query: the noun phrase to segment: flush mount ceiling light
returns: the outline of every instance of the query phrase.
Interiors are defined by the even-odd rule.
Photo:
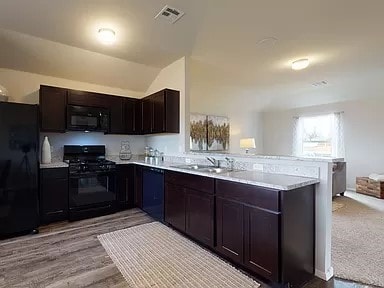
[[[309,65],[309,59],[305,59],[307,58],[303,59],[300,59],[293,62],[292,63],[292,69],[295,70],[301,70],[307,68]]]
[[[113,44],[116,40],[116,36],[115,32],[111,29],[107,28],[102,28],[98,30],[98,37],[99,41],[103,43],[104,44],[109,45]]]

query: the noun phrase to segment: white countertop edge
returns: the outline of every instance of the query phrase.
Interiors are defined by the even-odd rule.
[[[44,164],[40,163],[40,169],[44,169],[59,168],[67,168],[69,167],[68,163],[66,163],[61,161],[59,162],[53,162],[48,164]]]

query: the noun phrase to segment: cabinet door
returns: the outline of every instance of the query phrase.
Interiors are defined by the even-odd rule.
[[[164,91],[161,91],[156,93],[151,96],[151,99],[153,103],[153,122],[152,133],[159,133],[166,132],[165,129],[166,129],[165,124],[165,95]]]
[[[216,198],[216,215],[217,231],[216,235],[217,239],[217,245],[216,249],[222,254],[226,256],[239,263],[243,263],[244,247],[243,243],[244,235],[244,226],[243,209],[244,205],[240,203],[220,198]]]
[[[166,182],[165,185],[165,221],[174,227],[184,232],[185,232],[186,221],[185,200],[185,189],[181,186]]]
[[[124,105],[124,98],[122,97],[113,96],[109,96],[110,121],[109,133],[112,134],[124,134],[125,132]]]
[[[134,207],[134,169],[133,165],[118,165],[117,191],[118,191],[117,196],[118,208],[121,210]]]
[[[67,93],[67,89],[55,87],[45,86],[40,86],[39,96],[40,108],[40,125],[41,131],[52,132],[65,132],[66,128],[66,115]]]
[[[134,189],[134,201],[135,207],[142,209],[143,195],[143,180],[142,167],[135,165],[135,170]]]
[[[64,168],[54,168],[52,169],[42,169],[40,176],[40,218],[43,223],[50,223],[56,221],[62,221],[68,219],[68,169]]]
[[[214,196],[198,191],[194,190],[186,189],[186,233],[197,240],[209,246],[214,247]]]
[[[180,129],[180,95],[179,97],[180,92],[175,90],[167,89],[165,89],[165,131],[163,132],[172,133],[179,133]]]
[[[278,281],[279,245],[278,246],[279,232],[279,214],[253,207],[248,206],[244,206],[244,230],[245,238],[244,243],[245,247],[244,252],[244,263],[249,269],[266,278],[274,281]]]
[[[143,122],[143,113],[142,104],[142,100],[138,99],[137,99],[135,103],[135,117],[134,132],[139,135],[143,134],[142,126]]]
[[[124,113],[125,123],[125,133],[128,134],[134,135],[136,134],[140,134],[138,129],[139,127],[137,121],[141,121],[137,114],[138,110],[137,108],[139,100],[137,99],[126,98],[125,101],[125,109]]]
[[[109,100],[110,96],[102,94],[91,92],[75,90],[68,90],[68,105],[86,106],[90,107],[109,108]]]
[[[152,132],[153,112],[153,103],[150,97],[147,97],[142,100],[142,130],[144,134],[148,134]]]

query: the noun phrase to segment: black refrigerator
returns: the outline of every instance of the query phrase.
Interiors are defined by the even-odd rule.
[[[36,231],[39,223],[38,194],[38,112],[38,106],[34,105],[0,102],[0,239],[11,235]]]

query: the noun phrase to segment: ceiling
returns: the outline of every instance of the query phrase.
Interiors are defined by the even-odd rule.
[[[23,70],[38,70],[42,73],[66,78],[73,77],[81,81],[98,82],[104,79],[102,84],[134,90],[145,91],[159,70],[182,56],[191,56],[193,83],[236,87],[249,92],[244,94],[248,101],[254,98],[267,109],[281,105],[285,106],[310,105],[361,97],[367,97],[366,91],[374,92],[382,89],[384,37],[382,36],[384,1],[378,0],[363,1],[359,0],[240,0],[234,1],[204,0],[81,0],[2,0],[0,4],[0,50],[4,56],[0,58],[0,66]],[[154,17],[166,3],[185,12],[185,16],[173,25]],[[95,38],[96,31],[103,26],[110,27],[116,31],[117,41],[114,46],[102,46]],[[290,69],[290,64],[293,60],[308,57],[312,64],[305,70],[296,72]],[[98,66],[110,71],[119,66],[117,75],[93,75],[95,70],[102,74]],[[324,80],[329,83],[323,87],[315,87],[310,84]],[[34,60],[24,61],[27,53],[40,56]],[[59,59],[50,47],[58,48],[63,59]],[[75,63],[79,69],[72,69],[65,63]],[[269,37],[277,38],[275,42],[262,40]],[[82,59],[88,63],[80,68]],[[90,79],[83,79],[86,73]]]

